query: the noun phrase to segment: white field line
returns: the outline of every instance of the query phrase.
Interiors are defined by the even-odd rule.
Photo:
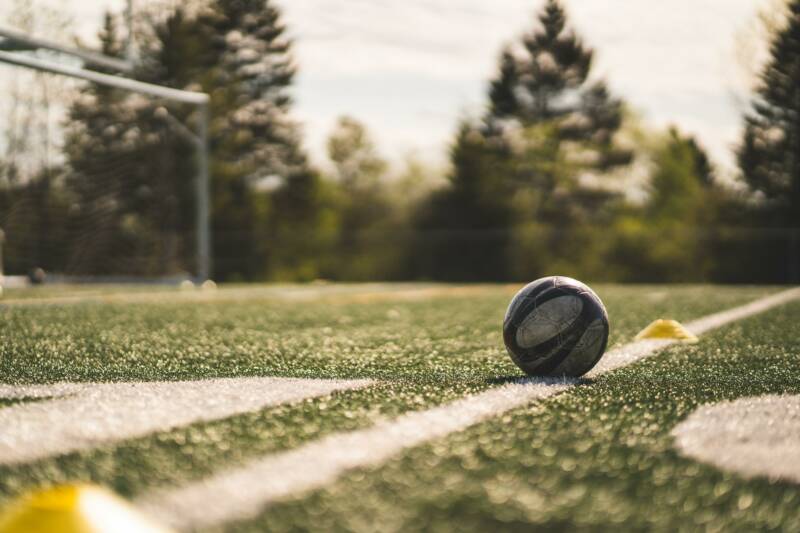
[[[265,377],[229,378],[182,382],[97,383],[20,386],[0,385],[0,398],[44,398],[39,401],[18,404],[0,409],[0,464],[14,464],[96,447],[105,443],[115,442],[204,421],[210,421],[285,403],[329,394],[333,391],[363,387],[373,382],[369,380],[319,380]]]
[[[775,480],[781,479],[800,483],[800,396],[782,395],[766,395],[758,397],[741,398],[733,401],[702,406],[674,428],[671,434],[675,439],[675,445],[682,454],[708,464],[749,477],[763,476]]]
[[[153,516],[178,529],[190,529],[215,526],[229,521],[253,518],[271,503],[326,486],[350,469],[377,466],[404,450],[464,429],[517,407],[563,392],[576,384],[575,380],[525,379],[508,384],[428,410],[408,413],[393,420],[382,421],[367,429],[331,435],[291,450],[265,457],[178,488],[156,490],[138,499],[138,505]],[[764,311],[800,297],[800,288],[776,294],[730,310],[705,317],[687,324],[687,328],[698,334]],[[609,351],[588,377],[597,376],[649,356],[674,343],[668,340],[646,340],[631,343]]]
[[[800,288],[792,288],[754,301],[743,305],[709,315],[684,324],[683,326],[698,337],[707,332],[720,327],[761,313],[773,308],[800,298]],[[654,340],[644,340],[630,343],[605,355],[598,364],[585,376],[590,378],[626,365],[651,354],[674,343],[676,341]]]

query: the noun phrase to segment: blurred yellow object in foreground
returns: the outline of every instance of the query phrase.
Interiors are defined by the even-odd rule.
[[[650,324],[635,337],[636,340],[651,339],[660,339],[677,340],[687,343],[696,343],[699,339],[685,328],[678,322],[674,320],[658,319]]]
[[[169,531],[153,523],[139,513],[129,504],[109,491],[102,488],[89,485],[64,485],[39,491],[23,496],[6,507],[0,515],[0,533],[104,533],[108,532],[123,533],[165,533]]]

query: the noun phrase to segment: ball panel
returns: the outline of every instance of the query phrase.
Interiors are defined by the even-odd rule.
[[[530,283],[517,292],[507,310],[504,320],[504,324],[509,321],[512,317],[516,315],[520,307],[524,304],[534,302],[537,296],[546,290],[554,286],[554,278],[543,278]]]
[[[605,341],[606,329],[602,319],[596,319],[586,330],[568,357],[552,372],[557,375],[568,375],[572,376],[583,375],[594,366],[605,348]]]
[[[535,307],[531,313],[527,315],[517,329],[516,338],[517,345],[523,348],[531,348],[555,337],[569,328],[579,316],[584,306],[580,297],[573,295],[564,295],[545,302]]]

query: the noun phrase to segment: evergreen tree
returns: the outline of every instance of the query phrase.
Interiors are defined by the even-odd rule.
[[[452,166],[449,187],[435,192],[421,205],[415,221],[415,239],[410,256],[411,267],[418,277],[452,281],[503,281],[508,279],[510,272],[507,258],[511,235],[512,215],[507,175],[509,170],[506,147],[485,136],[478,125],[466,120],[461,122],[450,156]]]
[[[379,156],[365,126],[353,118],[344,116],[339,119],[327,142],[328,156],[334,167],[334,184],[339,193],[336,204],[339,215],[339,230],[336,245],[336,265],[332,274],[338,279],[380,279],[387,274],[385,260],[386,254],[384,248],[393,244],[387,242],[386,233],[392,217],[392,207],[388,201],[384,178],[389,165]]]
[[[288,116],[292,100],[288,92],[293,82],[296,71],[291,54],[292,43],[285,35],[286,29],[280,18],[280,13],[272,0],[213,0],[198,18],[203,40],[208,44],[202,59],[207,73],[209,89],[213,89],[214,104],[224,113],[216,113],[216,127],[225,131],[227,151],[219,154],[223,161],[229,160],[247,171],[263,175],[275,174],[286,177],[296,171],[303,172],[307,163],[300,148],[297,127]]]
[[[292,102],[289,92],[295,73],[289,40],[278,9],[272,0],[213,0],[198,18],[199,38],[204,47],[198,55],[201,69],[197,78],[204,90],[212,95],[212,150],[214,245],[218,276],[223,279],[234,277],[253,278],[267,276],[269,268],[280,270],[285,278],[292,264],[303,263],[304,277],[309,277],[315,257],[314,239],[307,238],[303,247],[293,240],[292,230],[311,235],[320,222],[319,215],[321,196],[319,175],[310,170],[301,146],[299,128],[288,116]],[[278,177],[282,185],[275,198],[254,188],[262,179]],[[286,264],[279,256],[288,253]]]
[[[215,274],[218,279],[251,279],[269,275],[270,264],[277,265],[291,232],[276,226],[292,224],[300,231],[312,232],[319,219],[316,212],[321,195],[319,177],[309,169],[300,144],[299,128],[289,117],[291,99],[288,93],[295,73],[285,29],[271,0],[214,0],[195,16],[189,16],[180,8],[159,19],[143,37],[136,78],[159,85],[206,92],[211,95],[209,137],[211,153],[212,214]],[[116,182],[96,182],[107,191],[116,189],[113,211],[118,222],[105,224],[107,235],[119,235],[122,219],[140,242],[138,248],[160,246],[162,256],[180,258],[193,253],[193,239],[186,235],[194,228],[194,147],[171,122],[177,120],[192,130],[198,122],[194,107],[173,104],[101,87],[87,86],[82,99],[72,110],[72,136],[67,148],[76,175],[99,176],[103,167],[123,157],[132,164],[113,178]],[[108,26],[103,45],[109,55],[117,55],[122,44],[110,33],[116,29]],[[149,255],[122,238],[116,242],[131,255]],[[91,245],[98,251],[90,257],[125,257],[119,254],[108,254],[98,240]],[[163,272],[164,262],[192,262],[163,260],[146,268]],[[280,192],[262,186],[263,182],[281,182]],[[277,209],[271,207],[286,198],[292,199]],[[303,255],[314,256],[313,248],[305,247]],[[98,190],[83,195],[98,198],[102,191]],[[163,228],[176,228],[170,235]]]
[[[502,52],[497,76],[491,83],[489,94],[489,112],[486,119],[488,133],[515,127],[527,128],[548,123],[557,124],[556,136],[561,141],[578,143],[581,152],[592,151],[594,162],[592,166],[600,173],[630,162],[631,154],[614,146],[614,136],[622,124],[622,102],[611,95],[603,81],[589,80],[594,54],[568,26],[566,13],[558,0],[548,0],[538,19],[538,27],[523,37],[521,43]]]
[[[752,103],[752,108],[745,118],[745,129],[742,143],[738,153],[740,166],[745,180],[752,190],[760,194],[779,215],[783,224],[800,227],[800,0],[794,0],[790,3],[787,25],[776,34],[770,47],[771,57],[761,76],[761,84]]]
[[[760,86],[753,100],[751,109],[745,118],[745,128],[742,141],[738,151],[738,159],[745,181],[760,201],[760,212],[754,222],[760,226],[768,225],[777,226],[782,234],[781,242],[771,244],[769,252],[773,256],[763,264],[775,266],[770,281],[800,282],[800,0],[792,0],[787,7],[786,25],[776,31],[770,46],[770,58],[760,77]]]
[[[588,77],[592,62],[593,52],[584,46],[580,39],[567,29],[566,12],[557,0],[549,0],[538,18],[541,27],[523,37],[521,54],[509,48],[501,56],[500,75],[492,84],[490,95],[492,118],[501,119],[516,119],[525,126],[564,115],[574,107],[574,103],[562,98],[567,91],[576,91],[582,88]]]
[[[183,271],[192,264],[193,248],[193,211],[192,180],[194,172],[192,156],[195,147],[158,118],[156,111],[161,104],[152,98],[96,84],[87,84],[70,109],[65,148],[71,171],[67,184],[76,201],[75,239],[72,245],[72,259],[66,269],[73,272],[94,274],[125,273],[140,275],[162,275]],[[180,61],[165,63],[154,55],[147,58],[137,74],[139,78],[164,85],[174,85],[172,69],[180,65]],[[123,47],[115,18],[108,14],[100,37],[103,54],[120,57]]]
[[[670,128],[665,139],[653,154],[654,171],[650,179],[649,196],[647,204],[647,214],[652,220],[673,221],[681,223],[702,230],[703,222],[709,222],[704,209],[707,199],[703,196],[712,184],[708,178],[711,171],[708,158],[704,151],[692,137],[683,136],[676,128]]]
[[[582,253],[575,230],[585,224],[601,224],[605,206],[617,195],[598,178],[631,161],[631,153],[618,148],[614,138],[622,123],[622,102],[611,95],[604,83],[590,80],[593,53],[568,27],[566,13],[558,0],[548,0],[538,19],[538,26],[519,42],[502,50],[497,75],[491,82],[488,95],[488,110],[480,125],[465,123],[459,129],[451,155],[453,170],[450,190],[442,192],[427,209],[424,226],[431,233],[433,221],[448,228],[447,253],[440,254],[440,261],[451,266],[453,272],[462,277],[471,269],[481,279],[497,279],[534,274],[526,265],[543,265],[542,257],[522,257],[521,252],[528,249],[533,256],[543,249],[567,262]],[[548,239],[546,243],[528,243],[529,237],[520,237],[519,227],[534,228],[521,233]],[[526,268],[515,268],[510,262],[522,263]]]
[[[715,223],[717,219],[718,200],[727,194],[710,179],[714,172],[706,153],[693,137],[683,135],[676,128],[671,128],[656,144],[651,154],[652,170],[648,183],[646,203],[640,208],[627,206],[615,222],[614,243],[607,261],[623,281],[641,282],[657,280],[670,282],[689,281],[707,281],[713,270]]]

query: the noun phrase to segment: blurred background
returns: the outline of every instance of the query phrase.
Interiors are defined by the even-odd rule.
[[[592,281],[767,283],[800,283],[800,0],[625,0],[610,5],[578,0],[477,1],[417,0],[405,2],[321,0],[123,0],[7,0],[0,13],[0,52],[209,95],[207,136],[200,138],[202,116],[198,106],[22,67],[0,63],[0,181],[1,275],[47,274],[49,280],[172,280],[206,276],[198,266],[198,172],[206,152],[209,165],[210,274],[217,281],[371,281],[375,280],[524,281],[555,273]],[[124,60],[130,69],[86,63],[14,38],[15,32]]]

